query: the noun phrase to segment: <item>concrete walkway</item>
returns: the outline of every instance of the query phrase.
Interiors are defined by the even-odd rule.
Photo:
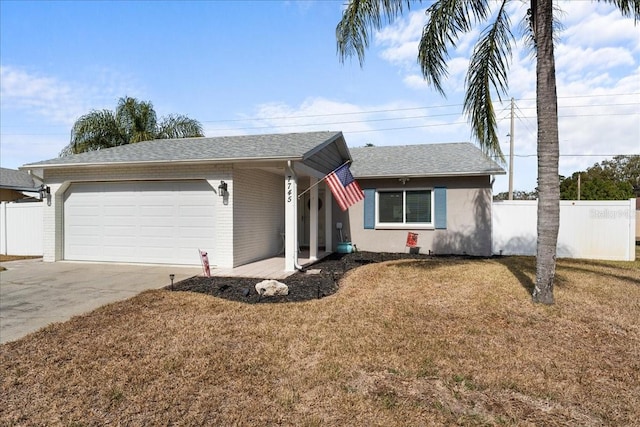
[[[51,323],[65,321],[76,315],[86,313],[106,304],[130,298],[147,289],[158,289],[171,284],[169,274],[175,274],[174,283],[202,273],[201,267],[193,267],[154,265],[135,265],[69,262],[44,263],[41,259],[5,262],[0,264],[8,270],[0,272],[0,343],[16,340]]]

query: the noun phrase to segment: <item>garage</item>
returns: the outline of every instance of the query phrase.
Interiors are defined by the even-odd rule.
[[[198,265],[200,261],[197,249],[202,249],[212,252],[215,233],[215,194],[211,186],[204,180],[188,181],[151,181],[74,183],[65,191],[64,204],[64,259],[76,261],[96,261]]]

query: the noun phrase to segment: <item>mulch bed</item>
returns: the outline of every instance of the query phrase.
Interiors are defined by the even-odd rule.
[[[271,303],[296,302],[322,298],[335,293],[338,289],[339,280],[347,271],[360,266],[372,263],[403,259],[425,259],[431,256],[421,254],[357,252],[350,254],[340,254],[334,253],[301,271],[279,281],[286,284],[289,289],[289,294],[285,296],[262,297],[255,291],[255,286],[262,279],[250,278],[226,277],[194,277],[173,285],[173,291],[188,291],[202,293],[225,299],[250,303]],[[311,274],[313,270],[320,270],[319,274]]]

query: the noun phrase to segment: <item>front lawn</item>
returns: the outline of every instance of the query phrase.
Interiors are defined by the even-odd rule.
[[[365,265],[347,273],[335,295],[298,303],[248,304],[192,292],[150,291],[124,302],[112,304],[64,323],[52,325],[21,340],[0,346],[0,425],[290,425],[294,426],[521,425],[640,425],[640,263],[618,263],[559,260],[555,307],[532,305],[530,295],[534,271],[534,258],[509,257],[484,260],[435,259],[405,260]]]

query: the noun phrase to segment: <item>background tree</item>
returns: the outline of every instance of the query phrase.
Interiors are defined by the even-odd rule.
[[[424,79],[444,96],[442,81],[447,75],[448,50],[454,47],[462,34],[471,32],[477,25],[486,24],[472,52],[466,78],[466,88],[463,109],[470,123],[473,137],[485,152],[503,159],[497,135],[497,125],[491,94],[496,93],[499,99],[507,94],[508,80],[508,69],[514,37],[506,7],[510,0],[438,0],[426,9],[426,19],[418,49],[418,59]],[[548,304],[554,303],[553,286],[555,274],[557,237],[559,225],[559,203],[560,197],[558,173],[559,148],[555,62],[553,41],[555,25],[553,0],[531,0],[528,14],[523,19],[526,37],[534,50],[536,61],[538,184],[538,235],[536,259],[536,281],[533,293],[533,301]],[[415,3],[408,0],[350,0],[336,29],[337,48],[341,61],[356,54],[362,67],[372,30],[380,30],[384,23],[390,23]],[[635,20],[640,19],[640,0],[601,0],[617,6],[625,16],[633,16]]]
[[[514,200],[535,200],[538,198],[538,194],[537,190],[529,192],[525,191],[514,190],[512,194]],[[501,192],[493,196],[493,201],[504,201],[509,200],[509,192]]]
[[[168,139],[204,136],[201,124],[197,121],[181,115],[170,115],[163,118],[158,122],[156,113],[151,102],[140,101],[131,97],[124,97],[119,99],[118,104],[115,111],[107,110],[94,110],[80,117],[75,123],[71,132],[71,141],[62,151],[59,155],[63,156],[156,139]]]
[[[629,156],[619,155],[610,160],[606,160],[589,167],[586,171],[574,172],[571,177],[560,177],[561,200],[578,200],[578,176],[580,176],[580,200],[624,200],[635,197],[640,193],[640,156]]]

